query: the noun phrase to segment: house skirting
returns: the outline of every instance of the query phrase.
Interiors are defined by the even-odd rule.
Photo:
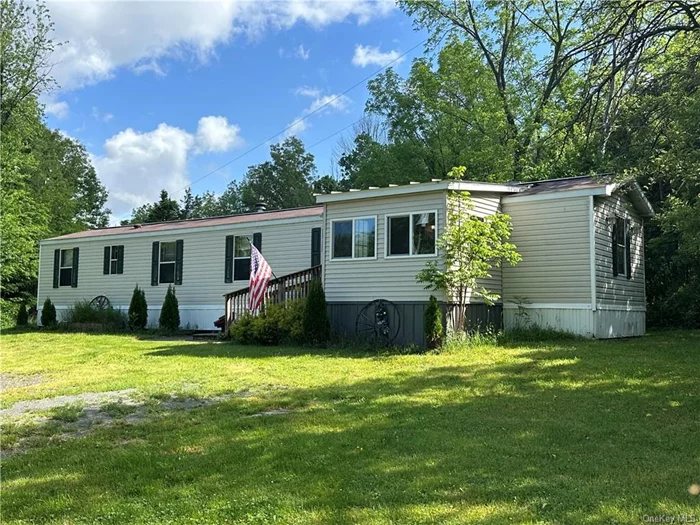
[[[519,308],[514,305],[508,305],[504,310],[504,326],[506,331],[521,327],[533,326],[567,332],[585,337],[602,339],[613,338],[642,336],[645,332],[646,313],[643,307],[628,307],[613,305],[598,305],[597,310],[592,310],[590,305],[563,305],[550,304],[542,305],[532,304]]]
[[[397,321],[399,325],[398,334],[392,344],[400,346],[413,345],[423,346],[425,342],[424,325],[424,313],[429,303],[425,301],[415,301],[413,302],[393,302],[398,313],[398,320],[390,310],[389,324],[393,327]],[[369,301],[359,302],[329,302],[328,307],[331,324],[334,331],[341,338],[351,340],[357,340],[356,331],[356,322],[362,308],[366,306]],[[499,330],[502,326],[502,305],[489,306],[482,304],[472,304],[467,307],[465,323],[468,328],[472,328],[491,326]],[[450,328],[454,325],[453,305],[442,303],[444,326]]]
[[[179,305],[180,323],[181,328],[186,328],[196,330],[217,330],[213,323],[224,313],[223,303],[220,305]],[[152,307],[148,306],[148,326],[154,328],[158,326],[160,315],[161,307]],[[66,320],[67,314],[69,307],[64,305],[56,305],[57,315],[57,319],[60,321]],[[111,305],[116,309],[128,311],[128,305]]]

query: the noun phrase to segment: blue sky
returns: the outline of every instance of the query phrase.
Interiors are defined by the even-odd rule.
[[[426,35],[414,31],[410,20],[390,3],[360,0],[321,2],[317,0],[292,0],[283,2],[206,3],[162,2],[49,3],[59,40],[68,42],[58,50],[54,74],[62,87],[45,100],[49,124],[86,144],[99,176],[108,189],[115,220],[129,215],[131,207],[156,199],[160,188],[175,192],[273,135],[329,100],[330,105],[286,133],[294,132],[309,146],[361,118],[367,94],[364,84],[341,97],[333,98],[423,40]],[[268,143],[193,186],[193,192],[222,191],[230,180],[241,179],[248,166],[268,159]],[[331,171],[332,153],[338,142],[338,136],[312,148],[321,175]],[[393,67],[405,75],[413,57],[421,55],[421,45]]]

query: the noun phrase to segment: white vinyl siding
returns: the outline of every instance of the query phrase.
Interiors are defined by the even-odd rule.
[[[513,233],[511,239],[523,259],[515,266],[505,265],[503,269],[504,302],[511,305],[522,298],[532,303],[579,305],[591,305],[590,222],[590,202],[587,196],[547,200],[523,201],[519,203],[517,198],[509,199],[503,203],[503,211],[512,217]]]
[[[224,313],[223,294],[249,286],[247,280],[230,283],[224,283],[225,255],[225,239],[227,235],[244,235],[252,238],[254,233],[262,232],[262,253],[278,277],[308,268],[311,262],[311,230],[322,225],[324,220],[320,217],[300,220],[293,223],[272,222],[262,225],[235,225],[213,231],[181,230],[156,236],[132,234],[127,236],[109,236],[109,243],[124,245],[124,274],[103,275],[105,237],[99,237],[42,243],[40,263],[39,305],[49,296],[59,309],[64,309],[83,299],[89,300],[99,295],[106,295],[114,306],[128,308],[135,284],[145,290],[149,311],[160,309],[168,285],[151,286],[152,242],[157,241],[164,243],[182,239],[184,243],[183,264],[183,284],[176,287],[183,325],[189,322],[185,310],[206,307],[211,311],[206,320],[197,323],[204,329],[213,329],[211,322]],[[54,249],[80,247],[79,284],[77,288],[66,287],[52,288]]]
[[[642,219],[632,205],[627,196],[623,195],[614,195],[610,197],[595,197],[595,246],[596,288],[597,304],[606,305],[640,307],[645,307],[645,273],[643,251],[644,244]],[[626,275],[613,276],[612,248],[612,223],[606,219],[615,216],[629,219],[630,230],[631,274],[630,280]]]

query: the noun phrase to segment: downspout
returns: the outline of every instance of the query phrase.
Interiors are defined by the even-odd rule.
[[[590,263],[590,284],[591,306],[592,311],[597,311],[596,285],[596,274],[595,255],[596,251],[595,238],[595,214],[594,197],[592,194],[589,198],[589,241]]]

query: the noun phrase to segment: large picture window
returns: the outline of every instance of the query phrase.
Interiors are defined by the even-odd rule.
[[[436,218],[437,214],[433,211],[391,216],[387,217],[387,256],[421,256],[436,255],[436,241],[437,227]]]
[[[160,242],[160,249],[159,274],[159,283],[164,284],[175,283],[176,252],[176,242]]]
[[[233,277],[234,281],[249,280],[250,276],[251,258],[251,247],[249,239],[243,236],[235,236],[234,241],[233,266]]]
[[[73,274],[73,248],[69,249],[61,250],[60,255],[59,284],[59,286],[72,286]]]
[[[360,218],[332,221],[332,246],[331,251],[332,255],[332,259],[347,259],[374,258],[376,255],[376,217],[365,217]]]

